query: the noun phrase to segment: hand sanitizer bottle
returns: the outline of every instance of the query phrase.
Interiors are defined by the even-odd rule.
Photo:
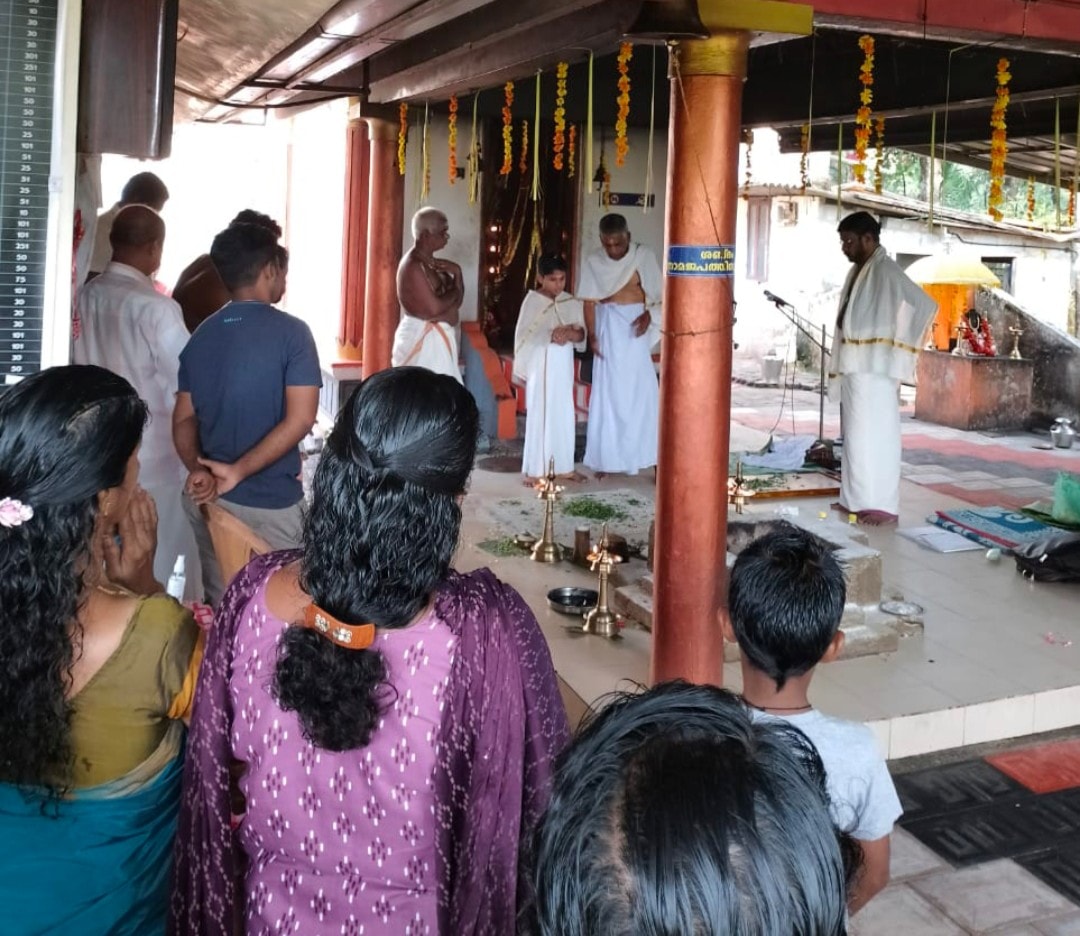
[[[183,601],[186,582],[185,567],[185,556],[181,553],[177,558],[174,567],[167,584],[166,591],[168,595],[181,602]]]

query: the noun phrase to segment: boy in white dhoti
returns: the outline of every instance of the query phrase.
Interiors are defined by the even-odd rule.
[[[461,382],[456,332],[464,291],[461,269],[459,265],[450,261],[434,257],[434,253],[446,247],[449,239],[449,228],[446,215],[436,209],[428,207],[418,210],[412,220],[414,245],[402,259],[397,272],[397,291],[403,312],[394,339],[391,361],[393,366],[418,366],[453,377]]]
[[[855,514],[860,523],[877,526],[898,520],[901,453],[901,433],[898,400],[899,382],[914,383],[915,366],[925,333],[937,311],[937,303],[905,274],[879,244],[880,225],[869,213],[860,211],[843,218],[838,227],[843,252],[853,265],[843,286],[830,363],[830,398],[840,397],[844,443],[840,500],[834,507],[842,512]]]
[[[659,340],[662,279],[653,251],[631,241],[626,219],[620,214],[607,214],[599,222],[602,249],[586,256],[576,294],[582,299],[589,342],[595,357],[584,463],[600,477],[611,472],[634,474],[657,463],[659,404],[658,381],[650,352]]]
[[[586,334],[582,303],[565,292],[567,263],[560,255],[542,255],[538,261],[537,288],[529,292],[522,304],[515,332],[513,373],[516,380],[525,382],[527,389],[527,411],[522,469],[527,485],[546,475],[552,458],[555,471],[562,478],[579,481],[584,478],[574,470],[575,430],[576,426],[573,391],[574,377],[574,350],[584,351]]]

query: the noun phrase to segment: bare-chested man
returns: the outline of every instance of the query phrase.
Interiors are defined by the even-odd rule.
[[[590,346],[595,354],[584,464],[600,476],[614,471],[632,474],[657,463],[659,392],[651,352],[659,337],[662,280],[655,256],[648,248],[632,242],[625,217],[608,213],[599,222],[601,249],[589,255],[584,262],[576,295],[583,300]]]
[[[446,216],[436,209],[428,207],[418,210],[412,220],[413,246],[402,259],[397,272],[397,294],[403,311],[395,336],[392,354],[392,366],[420,366],[461,380],[455,327],[458,322],[464,291],[461,267],[451,261],[436,258],[434,254],[445,247],[449,239],[449,228]]]

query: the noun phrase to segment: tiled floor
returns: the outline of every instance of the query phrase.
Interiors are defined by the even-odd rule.
[[[904,773],[895,779],[906,812],[892,840],[892,880],[890,886],[853,919],[854,936],[907,936],[911,934],[1009,934],[1013,936],[1049,936],[1053,934],[1080,934],[1080,772],[1077,768],[1079,741],[1067,740],[1009,751],[1003,754]],[[1055,778],[1051,789],[1046,789],[1045,778]]]

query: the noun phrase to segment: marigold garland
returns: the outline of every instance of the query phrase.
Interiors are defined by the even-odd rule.
[[[809,160],[810,128],[810,124],[804,124],[800,129],[800,180],[802,192],[805,193],[809,186]]]
[[[615,164],[620,167],[624,165],[626,155],[629,149],[627,134],[627,118],[629,114],[630,92],[630,84],[628,63],[632,57],[633,43],[623,42],[620,47],[617,59],[617,69],[620,76],[617,83],[619,94],[617,98],[618,108],[616,123],[615,147],[616,151]]]
[[[1007,152],[1007,139],[1006,112],[1009,101],[1008,84],[1011,78],[1008,59],[1000,58],[996,67],[996,97],[991,113],[990,124],[992,129],[990,148],[990,183],[988,199],[988,212],[993,220],[1001,221],[1003,217],[1002,207],[1004,200],[1003,185]]]
[[[571,125],[568,132],[567,153],[567,172],[568,178],[574,178],[576,169],[576,138],[577,134],[576,125]]]
[[[881,194],[883,189],[883,165],[885,148],[884,146],[885,118],[880,116],[875,119],[875,154],[874,177],[874,190],[876,194]]]
[[[858,46],[864,54],[864,60],[859,72],[859,80],[863,87],[859,95],[860,105],[857,111],[854,129],[856,161],[854,168],[855,181],[860,184],[865,184],[866,156],[871,133],[872,119],[872,111],[871,106],[873,97],[874,39],[869,35],[862,35],[858,41]]]
[[[568,62],[558,62],[556,68],[556,93],[554,117],[553,152],[553,167],[558,171],[562,171],[564,164],[564,155],[566,133],[565,104],[567,89]]]
[[[1026,201],[1026,217],[1028,222],[1033,222],[1035,217],[1036,200],[1035,179],[1034,175],[1029,175],[1027,182]]]
[[[404,176],[406,171],[406,148],[408,132],[408,107],[407,103],[403,102],[399,106],[399,129],[397,141],[397,160],[399,175]]]
[[[529,136],[527,120],[522,120],[521,125],[521,144],[519,164],[519,171],[524,176],[528,167],[528,140]]]
[[[506,176],[511,173],[513,166],[513,142],[512,109],[514,97],[514,84],[511,80],[504,85],[504,93],[505,101],[502,111],[503,125],[502,129],[503,147],[503,163],[500,169],[500,175]]]
[[[448,137],[448,172],[449,182],[451,186],[455,185],[457,180],[457,128],[458,100],[456,95],[452,95],[449,100]]]

